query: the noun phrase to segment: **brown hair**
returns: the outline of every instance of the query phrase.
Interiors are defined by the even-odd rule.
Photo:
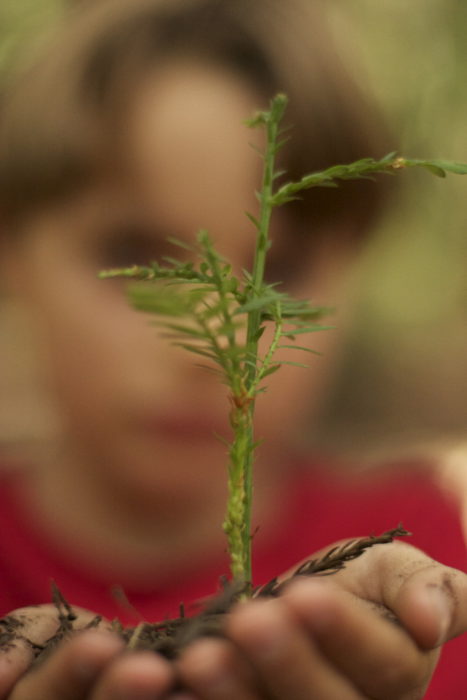
[[[0,218],[11,223],[76,192],[101,174],[108,163],[111,105],[121,81],[133,81],[160,63],[180,54],[213,62],[238,72],[251,82],[265,101],[280,90],[289,96],[288,122],[294,127],[283,157],[288,179],[305,173],[365,156],[380,156],[389,150],[379,115],[339,60],[317,0],[169,0],[104,0],[72,11],[45,50],[6,90],[0,123]],[[313,190],[305,194],[301,202],[288,205],[292,215],[319,230],[326,223],[361,237],[380,211],[387,184],[379,180],[373,183],[345,182],[337,191]]]

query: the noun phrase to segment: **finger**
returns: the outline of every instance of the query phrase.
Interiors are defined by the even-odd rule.
[[[363,599],[383,604],[394,613],[421,648],[427,649],[432,648],[467,630],[467,575],[461,572],[438,563],[420,551],[404,542],[395,542],[382,546],[372,548],[333,577],[336,584]]]
[[[56,606],[51,604],[19,608],[0,620],[1,651],[0,664],[0,700],[4,700],[14,685],[34,661],[37,655],[48,641],[52,639],[59,629],[60,623]],[[96,619],[95,614],[80,608],[73,608],[73,613],[77,616],[73,621],[73,628],[79,630],[84,628]],[[99,629],[110,631],[111,625],[105,620],[100,620]]]
[[[207,638],[195,642],[186,649],[177,663],[178,676],[183,685],[187,687],[204,700],[239,700],[257,700],[258,696],[254,689],[255,683],[251,670],[231,644],[225,640]]]
[[[2,647],[2,653],[0,657],[0,700],[6,700],[9,696],[10,691],[18,680],[27,670],[33,659],[33,652],[31,646],[23,640],[17,640],[8,643],[7,647]]]
[[[56,631],[59,624],[56,607],[52,605],[43,605],[43,606],[19,608],[0,620],[1,629],[3,634],[11,633],[13,637],[25,637],[34,643],[39,645],[52,636]]]
[[[295,617],[280,599],[271,601],[258,601],[239,605],[227,622],[227,634],[239,647],[250,662],[268,691],[268,696],[276,700],[364,700],[363,696],[324,658],[302,628],[298,625]]]
[[[7,697],[11,689],[17,681],[25,672],[33,661],[38,650],[46,640],[54,635],[58,628],[57,611],[55,606],[49,605],[34,607],[25,607],[14,611],[0,620],[0,630],[2,646],[2,653],[0,659],[0,696],[2,700]]]
[[[403,628],[384,618],[375,609],[348,592],[340,590],[328,581],[316,579],[297,580],[285,590],[282,598],[283,602],[293,613],[331,665],[335,668],[366,696],[379,699],[390,698],[398,699],[422,697],[434,668],[438,653],[421,651]]]
[[[111,660],[122,651],[123,642],[115,636],[94,630],[77,634],[75,638],[68,642],[63,643],[48,659],[28,673],[16,683],[9,700],[73,700],[84,700],[97,677]]]
[[[438,646],[467,630],[467,575],[449,567],[442,567],[434,563],[414,571],[399,588],[395,585],[391,589],[389,581],[384,592],[386,604],[392,608],[404,625],[410,632],[421,648],[428,649]]]
[[[114,700],[117,696],[119,700],[154,700],[164,697],[174,683],[175,675],[171,665],[159,655],[150,651],[145,652],[129,652],[120,656],[106,669],[99,679],[92,695],[92,700]]]
[[[39,646],[55,634],[58,628],[60,623],[56,606],[52,604],[46,604],[38,606],[30,606],[17,609],[0,620],[0,626],[3,633],[9,630],[13,632],[15,637],[18,636],[26,638],[34,644]],[[77,630],[82,629],[97,618],[95,614],[81,608],[74,607],[73,611],[75,618],[73,621],[73,628]],[[110,629],[110,625],[106,620],[102,620],[99,626],[100,629]]]

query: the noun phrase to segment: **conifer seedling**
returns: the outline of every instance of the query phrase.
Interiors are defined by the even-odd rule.
[[[438,177],[445,177],[446,173],[467,174],[467,165],[450,161],[410,159],[391,153],[378,160],[368,158],[305,175],[299,181],[277,184],[284,174],[276,169],[276,155],[286,141],[281,125],[287,102],[286,96],[280,93],[272,101],[269,110],[258,112],[248,123],[251,128],[263,128],[266,134],[262,186],[257,194],[260,206],[258,217],[248,214],[256,230],[256,243],[252,268],[236,277],[229,262],[218,253],[208,232],[201,229],[194,246],[188,246],[191,257],[189,263],[170,257],[151,264],[101,272],[103,278],[120,276],[146,282],[130,286],[130,300],[137,309],[151,314],[173,343],[207,360],[227,387],[229,416],[233,437],[227,442],[229,496],[223,527],[227,537],[231,574],[245,595],[251,593],[252,567],[251,544],[252,476],[255,450],[259,443],[254,431],[254,414],[257,398],[266,388],[267,378],[284,364],[275,354],[281,349],[294,347],[299,354],[314,352],[299,342],[301,336],[331,328],[321,322],[328,310],[291,297],[277,284],[266,284],[264,277],[265,265],[270,245],[270,222],[274,209],[297,198],[302,191],[315,187],[337,187],[340,180],[371,178],[377,174],[393,175],[414,167],[422,167]],[[370,538],[358,546],[343,547],[335,562],[332,557],[326,568],[332,569],[359,554],[374,542],[389,541],[386,535],[380,538]],[[267,325],[273,328],[272,339],[266,351],[259,353],[259,341]],[[174,246],[188,248],[184,242],[170,239]],[[388,535],[405,534],[397,528]],[[303,362],[288,363],[307,367]]]

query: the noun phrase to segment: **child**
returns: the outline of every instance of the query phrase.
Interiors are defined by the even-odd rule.
[[[219,250],[240,270],[250,264],[253,233],[243,211],[254,211],[261,161],[249,142],[261,147],[261,135],[248,132],[242,121],[281,89],[290,97],[287,120],[294,127],[282,163],[291,177],[326,166],[388,151],[371,109],[336,59],[317,6],[302,2],[191,0],[132,0],[99,4],[76,13],[30,69],[6,92],[0,138],[0,208],[2,220],[2,270],[9,290],[29,314],[63,425],[61,440],[45,456],[3,478],[0,515],[7,536],[0,546],[4,574],[0,586],[3,612],[50,601],[50,578],[72,604],[133,623],[134,617],[111,591],[118,584],[144,620],[174,615],[180,602],[190,603],[209,595],[227,568],[221,524],[225,501],[224,446],[211,435],[228,432],[226,396],[216,380],[196,365],[190,355],[159,338],[145,316],[129,308],[121,283],[98,280],[99,269],[149,261],[171,253],[167,235],[189,241],[200,227],[209,229]],[[467,628],[467,585],[463,575],[438,565],[404,544],[375,549],[328,581],[304,581],[275,602],[249,604],[231,615],[226,640],[206,640],[186,650],[176,671],[188,698],[420,698],[438,654],[433,647]],[[266,438],[256,462],[255,582],[263,582],[338,538],[391,528],[401,519],[420,535],[416,542],[451,565],[465,565],[462,537],[455,512],[426,482],[414,477],[401,487],[396,483],[340,487],[316,460],[299,459],[293,448],[295,435],[318,409],[337,351],[339,332],[313,335],[313,347],[325,353],[309,371],[285,368],[270,378],[267,395],[258,402],[258,436]],[[350,265],[382,205],[386,185],[378,180],[310,194],[278,213],[268,275],[296,295],[343,307]],[[31,654],[20,645],[5,655],[0,675],[0,698],[48,698],[175,697],[174,668],[156,656],[124,656],[115,637],[90,633],[61,648],[35,672],[21,677]],[[55,616],[46,606],[17,615],[24,635],[41,642],[52,633]],[[443,676],[442,697],[458,695],[466,677],[452,664]],[[427,514],[435,511],[446,526],[446,541],[438,548]],[[394,610],[406,632],[374,613],[375,607]]]

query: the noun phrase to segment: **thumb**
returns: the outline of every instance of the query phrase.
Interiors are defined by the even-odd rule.
[[[415,571],[405,580],[396,592],[394,599],[391,603],[385,602],[394,612],[421,648],[428,649],[439,646],[448,640],[463,633],[467,630],[467,574],[431,561]]]
[[[467,574],[439,563],[417,548],[405,542],[395,541],[389,544],[373,547],[332,577],[334,583],[361,599],[382,604],[394,614],[421,649],[429,650],[442,644],[446,641],[467,631]]]

